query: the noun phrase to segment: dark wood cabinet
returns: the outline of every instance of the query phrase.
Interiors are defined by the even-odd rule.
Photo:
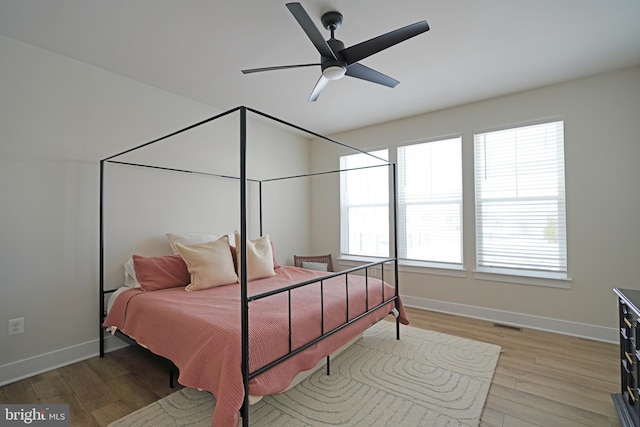
[[[640,427],[640,392],[639,385],[640,335],[640,330],[638,323],[640,319],[640,290],[620,289],[616,288],[614,291],[618,297],[619,322],[620,334],[620,361],[621,383],[620,393],[611,394],[623,427],[631,426]]]

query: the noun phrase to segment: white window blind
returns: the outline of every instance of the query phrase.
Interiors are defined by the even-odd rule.
[[[524,275],[535,275],[541,273],[562,273],[567,274],[564,163],[564,134],[562,121],[552,122],[475,134],[474,140],[475,152],[476,224],[477,266],[479,271],[493,271]]]
[[[389,166],[380,166],[387,164],[379,159],[389,160],[387,149],[370,152],[372,156],[362,153],[340,157],[341,169],[340,177],[341,181],[341,253],[351,255],[389,257]]]
[[[398,148],[398,166],[399,258],[440,263],[462,264],[462,182],[461,137],[447,139],[405,146]]]

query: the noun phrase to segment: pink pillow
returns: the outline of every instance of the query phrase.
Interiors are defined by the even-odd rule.
[[[271,240],[271,246],[273,255],[273,259],[274,269],[280,268],[281,267],[278,263],[276,257],[275,248],[273,243]]]
[[[176,287],[189,285],[191,279],[186,264],[180,255],[173,255],[153,257],[146,257],[138,255],[133,255],[133,260],[136,276],[143,290],[150,291]]]

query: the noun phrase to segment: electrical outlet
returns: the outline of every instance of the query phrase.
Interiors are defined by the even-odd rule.
[[[20,317],[22,318],[17,318],[8,320],[8,335],[14,335],[24,333],[24,317]]]

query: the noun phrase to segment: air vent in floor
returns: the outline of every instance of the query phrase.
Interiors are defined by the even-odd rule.
[[[522,328],[514,326],[502,324],[496,323],[494,323],[494,327],[502,328],[507,329],[518,331],[522,332]]]

